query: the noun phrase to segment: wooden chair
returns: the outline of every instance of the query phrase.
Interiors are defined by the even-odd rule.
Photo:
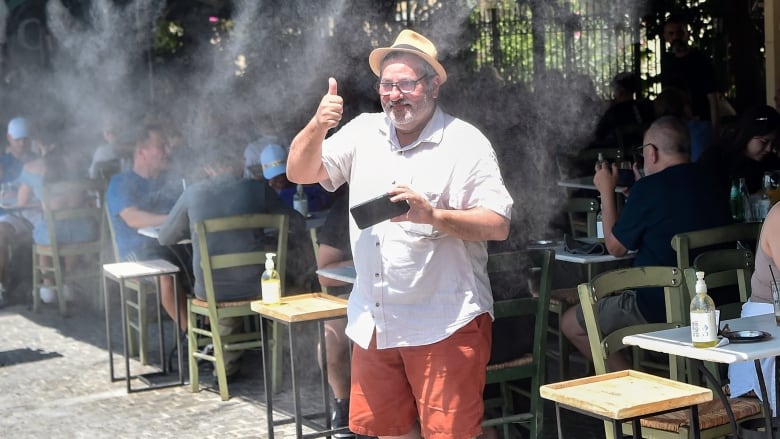
[[[127,320],[126,325],[128,349],[130,356],[138,356],[141,364],[149,364],[147,352],[148,344],[148,324],[147,297],[151,295],[156,298],[157,282],[134,279],[127,279],[125,283],[125,288],[128,293],[125,297],[125,303]],[[110,239],[111,252],[113,256],[113,262],[121,262],[116,241],[114,227],[110,217],[110,213],[106,205],[104,209],[105,213],[105,221]]]
[[[266,257],[266,251],[262,250],[221,254],[215,254],[209,251],[208,235],[222,232],[255,230],[259,233],[269,230],[275,230],[277,238],[275,252],[277,256],[275,269],[279,272],[284,296],[288,229],[289,217],[283,214],[248,214],[204,220],[196,224],[195,231],[199,246],[206,300],[193,297],[188,299],[188,324],[189,350],[188,354],[190,375],[191,392],[199,392],[199,378],[197,360],[206,360],[215,364],[220,395],[223,401],[229,398],[228,386],[224,358],[224,351],[236,351],[262,348],[259,315],[250,308],[251,300],[260,299],[259,275],[258,279],[257,298],[238,301],[217,301],[213,278],[214,271],[235,267],[258,266],[261,273]],[[279,333],[278,324],[273,322],[270,341],[271,350],[272,386],[275,393],[281,383],[281,344],[275,340]],[[257,324],[244,331],[229,335],[221,335],[217,323],[221,318],[251,317]],[[207,317],[211,328],[200,328],[195,325],[197,316]],[[208,344],[213,344],[213,356],[205,352],[200,352],[199,348]]]
[[[81,180],[44,185],[42,193],[42,207],[47,226],[50,245],[32,244],[33,274],[33,310],[38,311],[40,304],[40,290],[44,276],[53,276],[59,309],[61,315],[67,315],[67,307],[64,292],[65,282],[88,280],[94,280],[95,303],[101,304],[100,284],[102,272],[104,233],[102,210],[97,205],[93,199],[91,204],[86,198],[93,191],[101,192],[99,183],[89,180]],[[87,242],[65,243],[65,236],[58,236],[58,225],[74,223],[93,228],[93,238]],[[63,266],[63,258],[76,258],[85,259],[74,269],[66,272]],[[77,207],[61,207],[62,200],[69,201],[75,200],[83,202]],[[50,258],[52,264],[47,267],[40,264],[41,256]]]
[[[510,434],[510,427],[515,423],[521,423],[529,429],[531,438],[542,437],[543,429],[543,404],[538,389],[544,382],[546,362],[545,352],[546,334],[552,266],[554,255],[553,250],[543,250],[529,254],[534,259],[533,266],[541,268],[537,271],[539,278],[538,296],[497,301],[494,305],[494,314],[496,321],[531,315],[535,315],[533,342],[533,352],[512,360],[487,366],[486,384],[499,384],[500,396],[497,400],[486,400],[486,407],[500,406],[502,416],[493,418],[486,417],[483,422],[484,427],[504,425],[504,437],[516,437]],[[508,252],[489,255],[488,272],[516,271],[524,266],[525,252]],[[514,403],[513,394],[523,394],[529,396],[530,402],[529,412],[517,413]],[[530,392],[517,387],[517,380],[530,379]]]
[[[561,380],[569,378],[570,364],[571,344],[561,331],[560,323],[563,314],[570,308],[577,305],[579,301],[576,287],[555,289],[551,291],[549,311],[554,316],[548,320],[547,332],[557,340],[557,350],[547,350],[547,355],[558,361],[559,371],[558,375]],[[569,197],[563,209],[567,213],[572,236],[596,237],[596,225],[597,215],[600,209],[599,200],[594,198]],[[584,213],[584,218],[576,215]],[[591,271],[590,264],[588,270],[589,275]]]
[[[568,217],[570,232],[572,236],[596,237],[597,230],[596,229],[597,216],[600,209],[599,200],[595,198],[571,197],[566,200],[564,210]]]
[[[745,249],[726,249],[724,250],[712,250],[700,254],[694,259],[693,266],[685,269],[684,273],[687,286],[683,303],[689,303],[695,291],[696,271],[703,271],[705,275],[704,279],[709,290],[717,288],[732,288],[738,291],[739,301],[718,305],[721,320],[740,318],[741,306],[749,299],[751,292],[751,277],[754,270],[755,260],[753,252]],[[686,324],[690,323],[686,319]]]
[[[677,267],[683,270],[691,265],[692,261],[691,255],[693,251],[716,246],[725,246],[733,244],[730,248],[747,247],[753,251],[752,244],[758,240],[761,227],[761,223],[737,223],[728,225],[684,233],[674,235],[671,241],[671,245],[677,255]],[[746,247],[745,243],[750,243]]]
[[[688,308],[681,303],[685,295],[685,288],[682,270],[675,267],[634,267],[604,272],[594,277],[591,282],[580,284],[578,288],[596,373],[601,374],[609,372],[606,361],[610,355],[629,347],[622,342],[624,336],[653,331],[679,326],[684,320]],[[608,334],[603,334],[597,318],[598,314],[599,301],[606,297],[628,290],[648,287],[663,287],[665,295],[667,323],[658,323],[635,325],[620,329]],[[643,437],[652,438],[686,438],[690,436],[688,412],[678,411],[670,413],[641,419]],[[702,404],[698,407],[702,438],[723,437],[731,432],[725,407],[719,398],[711,402]],[[760,416],[761,406],[757,400],[748,398],[738,398],[727,401],[738,422]],[[670,355],[668,364],[670,378],[679,379],[685,376],[684,362]],[[612,437],[610,425],[605,425],[608,439]],[[623,431],[630,435],[630,425],[624,424]]]

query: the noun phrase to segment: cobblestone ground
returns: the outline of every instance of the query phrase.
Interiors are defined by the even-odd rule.
[[[264,397],[259,352],[251,352],[243,358],[241,377],[230,384],[231,400],[223,402],[211,387],[194,394],[185,386],[127,394],[124,381],[110,382],[103,316],[95,312],[74,310],[69,318],[62,318],[54,307],[47,307],[35,314],[22,305],[12,305],[0,310],[0,432],[0,436],[8,438],[43,438],[52,437],[83,438],[173,438],[186,437],[267,438]],[[311,365],[308,375],[302,378],[304,413],[315,413],[322,410],[316,363],[312,352],[304,352],[300,365]],[[576,414],[566,414],[564,418],[565,428],[576,438],[604,438],[604,433],[600,423]],[[274,407],[289,413],[292,409],[292,391],[284,391],[275,398]],[[553,406],[546,406],[546,438],[555,438],[555,412]],[[294,426],[288,424],[275,427],[276,438],[295,438]],[[117,371],[124,371],[122,356],[115,356]],[[292,379],[286,374],[283,389],[290,389]],[[315,333],[312,329],[307,341],[304,333],[304,341],[313,345]],[[119,325],[115,323],[114,340],[120,340]],[[132,365],[136,372],[140,366],[134,361]],[[275,417],[285,417],[280,411]]]

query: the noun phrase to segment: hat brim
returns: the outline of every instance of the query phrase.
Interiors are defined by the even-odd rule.
[[[382,62],[387,55],[392,52],[401,52],[410,53],[418,56],[424,60],[433,67],[440,79],[440,83],[443,84],[447,79],[447,72],[439,62],[439,61],[427,54],[419,50],[413,48],[391,47],[374,49],[369,56],[369,64],[372,71],[378,77],[381,75],[380,70]]]
[[[283,164],[265,169],[263,169],[263,175],[265,179],[269,180],[282,174],[286,174],[286,168]]]

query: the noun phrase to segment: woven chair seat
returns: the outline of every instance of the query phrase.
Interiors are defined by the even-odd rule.
[[[216,308],[225,308],[245,306],[255,300],[259,300],[261,297],[257,297],[238,301],[220,301],[216,303]],[[208,307],[208,301],[196,298],[192,298],[192,304],[201,307]]]
[[[488,371],[505,369],[506,368],[521,366],[533,363],[533,355],[529,353],[515,359],[500,363],[492,364],[488,365],[487,368]]]
[[[572,306],[579,304],[579,298],[576,286],[571,288],[564,288],[552,290],[550,300],[551,304],[563,304],[567,305]]]
[[[674,432],[679,432],[680,427],[689,425],[689,410],[679,410],[673,412],[641,419],[641,425],[645,427]],[[713,399],[712,401],[698,405],[700,424],[700,429],[703,430],[727,424],[729,421],[727,413],[719,399]],[[737,423],[742,419],[761,413],[761,402],[755,398],[737,398],[729,400],[730,405]]]

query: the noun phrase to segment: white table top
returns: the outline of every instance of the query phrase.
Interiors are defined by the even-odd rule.
[[[776,324],[774,314],[765,314],[756,316],[729,320],[721,322],[721,326],[727,322],[731,331],[744,330],[760,330],[772,334],[771,338],[760,342],[744,343],[731,343],[722,347],[704,348],[696,348],[692,346],[689,326],[629,336],[622,338],[624,343],[638,346],[643,349],[701,360],[722,363],[732,363],[776,356],[780,354],[780,327]]]
[[[598,191],[596,187],[593,183],[593,176],[583,176],[585,177],[580,177],[558,181],[558,185],[565,188],[584,189]],[[615,192],[622,193],[625,188],[624,186],[616,186]]]
[[[123,262],[107,264],[103,265],[104,273],[109,275],[116,279],[125,279],[158,275],[171,274],[179,272],[179,268],[167,261],[160,259],[155,260]]]
[[[627,260],[635,258],[637,252],[628,252],[626,255],[618,257],[610,254],[598,255],[589,255],[575,254],[565,251],[563,245],[554,247],[556,260],[582,264],[589,264]]]
[[[155,226],[151,227],[145,227],[137,229],[138,234],[152,238],[156,240],[159,238],[159,233],[161,229],[161,226]],[[177,242],[177,244],[189,244],[192,242],[190,238],[186,238]]]
[[[343,266],[341,267],[320,269],[316,271],[317,274],[328,278],[338,280],[344,282],[350,283],[354,283],[356,278],[356,271],[354,266]]]

